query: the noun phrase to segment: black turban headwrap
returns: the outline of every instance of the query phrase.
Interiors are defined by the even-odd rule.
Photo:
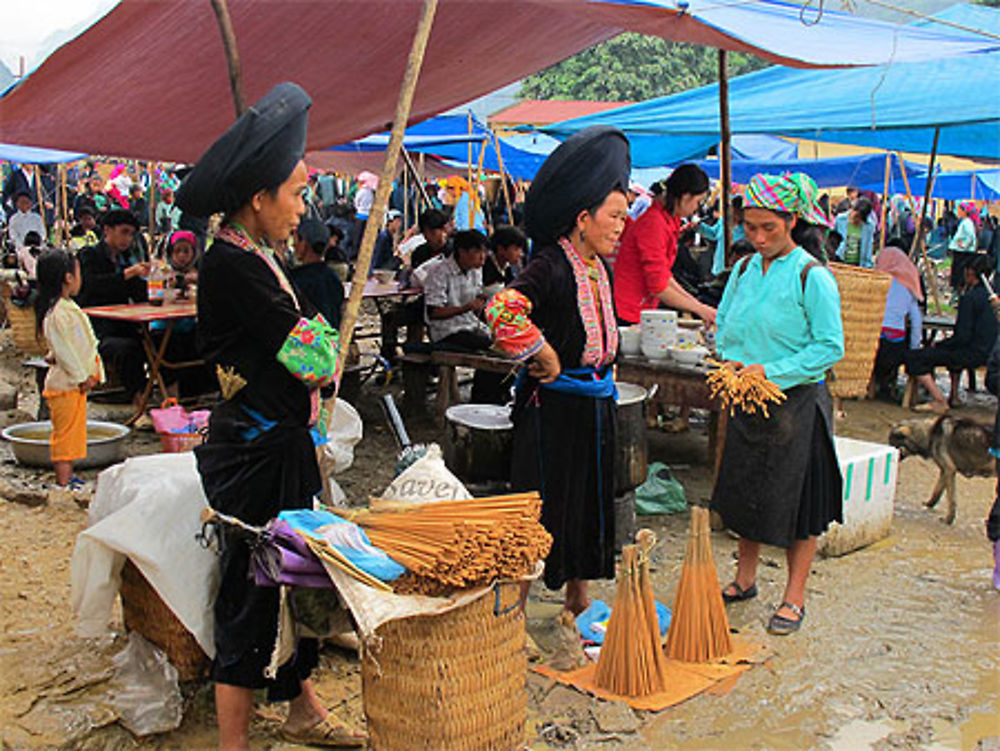
[[[230,213],[240,208],[258,191],[280,185],[291,174],[305,152],[308,109],[313,101],[303,89],[294,83],[286,82],[277,85],[243,114],[204,154],[182,183],[176,194],[176,203],[185,212],[202,218],[219,212]]]
[[[620,130],[607,126],[593,126],[571,136],[550,154],[534,178],[525,200],[525,221],[528,233],[537,243],[552,243],[571,228],[580,212],[601,203],[614,190],[626,191],[629,184],[631,165],[628,140]]]

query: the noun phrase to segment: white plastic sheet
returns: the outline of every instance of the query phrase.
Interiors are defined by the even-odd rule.
[[[218,567],[215,553],[202,547],[195,538],[201,529],[200,514],[207,503],[192,453],[188,452],[135,457],[100,473],[91,510],[92,525],[78,535],[71,562],[72,606],[77,619],[77,632],[84,637],[99,636],[107,631],[114,602],[120,583],[120,573],[126,558],[130,558],[183,625],[192,633],[208,656],[214,655],[212,607],[218,585]]]

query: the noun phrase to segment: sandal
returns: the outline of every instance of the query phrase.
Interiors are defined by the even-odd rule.
[[[722,600],[727,604],[734,602],[743,601],[751,599],[758,595],[758,590],[755,582],[745,589],[740,587],[735,579],[722,589]],[[735,591],[732,593],[726,592],[731,588]]]
[[[769,633],[780,636],[787,635],[799,630],[805,615],[805,610],[804,606],[800,607],[788,602],[782,602],[776,610],[780,610],[783,606],[799,616],[797,620],[778,615],[777,611],[771,616],[767,628]]]
[[[949,410],[948,406],[943,407],[932,402],[926,402],[914,406],[910,409],[915,412],[922,413],[944,414]]]
[[[342,747],[359,748],[367,745],[368,737],[367,733],[355,730],[333,719],[331,713],[325,719],[304,730],[294,732],[282,726],[281,733],[283,739],[289,742],[304,745],[327,747]]]

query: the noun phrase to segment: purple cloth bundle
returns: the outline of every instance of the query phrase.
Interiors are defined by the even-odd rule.
[[[267,526],[263,536],[253,548],[251,555],[251,571],[255,585],[263,587],[276,586],[291,586],[333,589],[333,585],[323,565],[309,548],[306,542],[287,522],[273,519]]]

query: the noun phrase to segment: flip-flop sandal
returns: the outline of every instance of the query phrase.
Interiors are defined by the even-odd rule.
[[[358,731],[338,722],[329,715],[324,720],[302,731],[293,732],[283,727],[281,731],[282,738],[289,742],[304,745],[327,747],[358,748],[366,746],[368,739],[368,735],[362,731]]]
[[[804,619],[805,615],[805,608],[786,602],[782,602],[776,610],[780,610],[784,606],[799,616],[799,618],[794,620],[778,615],[777,611],[771,616],[767,628],[769,633],[780,636],[787,635],[799,630]]]
[[[941,407],[931,402],[928,402],[916,405],[911,408],[913,412],[923,413],[944,414],[948,411],[949,407]]]
[[[722,589],[722,595],[723,601],[727,604],[734,602],[743,601],[751,599],[758,595],[758,590],[755,582],[745,589],[742,589],[734,579]],[[732,593],[726,592],[731,588],[736,591]]]

